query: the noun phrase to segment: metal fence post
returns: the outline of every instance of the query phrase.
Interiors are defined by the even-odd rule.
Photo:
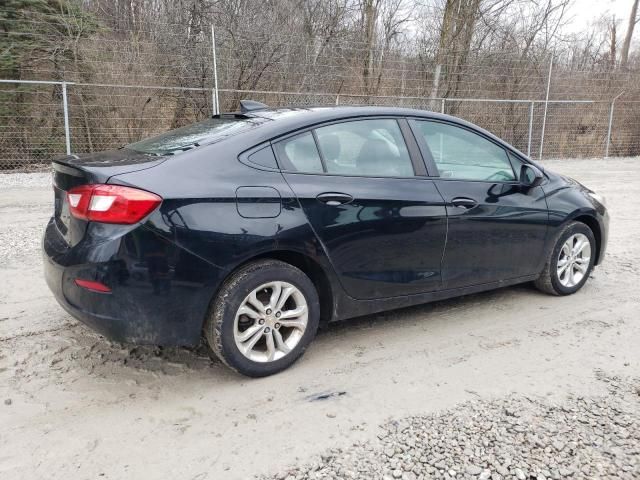
[[[67,87],[67,82],[64,81],[61,83],[62,89],[63,110],[64,122],[65,137],[66,149],[66,154],[71,156],[71,147],[70,130],[68,110]]]
[[[534,103],[535,103],[533,100],[530,104],[529,115],[529,120],[528,139],[527,154],[530,158],[531,154],[532,132],[533,128]]]
[[[340,103],[339,104],[340,94],[337,94],[336,97],[335,104],[337,107]]]
[[[548,79],[546,93],[544,113],[543,120],[541,138],[539,154],[539,159],[542,159],[545,132],[548,107],[549,100],[550,86],[551,78],[553,63],[553,57],[551,57],[549,68]]]
[[[611,137],[612,126],[614,110],[616,100],[625,92],[622,91],[612,100],[610,108],[609,117],[607,137],[605,153],[605,157],[608,158],[609,156],[609,152]]]
[[[214,85],[214,89],[212,93],[212,109],[215,115],[220,113],[219,101],[218,82],[217,68],[216,49],[215,33],[213,24],[211,24],[211,30],[212,52],[213,65]]]
[[[444,114],[445,112],[445,103],[446,99],[444,98],[442,98],[441,103],[441,113]]]
[[[430,97],[431,101],[430,104],[431,104],[430,108],[434,110],[436,109],[440,78],[442,66],[439,64],[435,67],[434,76]]]

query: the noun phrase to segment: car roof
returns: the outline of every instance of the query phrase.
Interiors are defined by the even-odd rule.
[[[426,110],[396,107],[376,106],[318,106],[316,107],[296,107],[268,108],[253,110],[245,113],[246,116],[265,118],[281,122],[299,125],[302,123],[311,125],[316,123],[355,117],[370,116],[392,116],[421,117],[439,119],[464,123],[469,123],[458,118]],[[477,128],[473,124],[468,125]]]
[[[256,131],[264,140],[273,139],[296,131],[305,129],[321,123],[364,117],[381,116],[422,118],[449,122],[465,127],[490,138],[524,158],[529,157],[500,138],[476,125],[457,117],[440,113],[424,110],[398,107],[378,106],[329,106],[295,107],[265,108],[251,110],[242,114],[246,118],[257,118],[273,120],[270,122],[266,122]]]
[[[478,127],[457,118],[423,110],[402,108],[371,106],[321,106],[317,107],[299,107],[265,108],[253,110],[248,112],[231,114],[245,118],[255,118],[271,120],[260,124],[260,128],[253,129],[252,133],[267,140],[276,138],[323,123],[364,117],[385,116],[396,117],[400,116],[409,117],[419,117],[445,120],[464,125],[477,130]]]
[[[498,137],[476,125],[457,117],[440,113],[424,110],[398,107],[376,106],[319,106],[317,107],[297,107],[267,108],[250,111],[242,114],[247,117],[273,120],[263,124],[263,132],[268,129],[271,136],[283,135],[298,130],[305,129],[320,123],[365,117],[383,116],[398,117],[408,117],[421,118],[444,121],[457,124],[468,128],[490,137],[512,149],[514,148]]]
[[[544,171],[544,167],[510,144],[488,131],[472,123],[457,117],[432,111],[409,108],[382,106],[319,106],[299,107],[295,106],[272,108],[264,106],[266,108],[257,108],[242,112],[236,112],[214,116],[214,118],[229,117],[249,119],[253,118],[262,120],[260,125],[230,138],[238,141],[242,145],[246,145],[241,150],[246,150],[247,143],[257,146],[263,142],[276,141],[281,137],[314,127],[323,123],[345,120],[372,117],[404,117],[421,118],[446,122],[464,127],[489,138]]]

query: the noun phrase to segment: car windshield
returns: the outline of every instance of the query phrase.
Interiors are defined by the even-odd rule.
[[[257,117],[253,118],[213,118],[183,127],[146,139],[128,145],[124,148],[144,153],[156,155],[173,155],[207,143],[212,143],[255,127],[267,121],[267,119]]]

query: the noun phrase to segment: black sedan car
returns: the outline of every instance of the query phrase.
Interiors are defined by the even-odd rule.
[[[164,345],[197,345],[204,337],[210,348],[225,364],[247,376],[266,376],[286,368],[302,355],[320,325],[337,320],[531,281],[542,291],[556,295],[573,294],[585,284],[594,265],[601,263],[607,242],[608,216],[603,198],[575,181],[547,170],[495,136],[459,118],[418,110],[375,107],[294,108],[270,109],[255,102],[243,102],[240,113],[225,114],[105,153],[68,157],[53,162],[55,213],[47,226],[43,243],[46,281],[60,304],[73,316],[115,341]]]

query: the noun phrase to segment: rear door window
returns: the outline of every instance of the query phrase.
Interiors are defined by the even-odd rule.
[[[368,119],[334,124],[319,128],[315,130],[318,144],[328,174],[394,177],[408,177],[414,175],[412,162],[398,123],[395,119]]]

